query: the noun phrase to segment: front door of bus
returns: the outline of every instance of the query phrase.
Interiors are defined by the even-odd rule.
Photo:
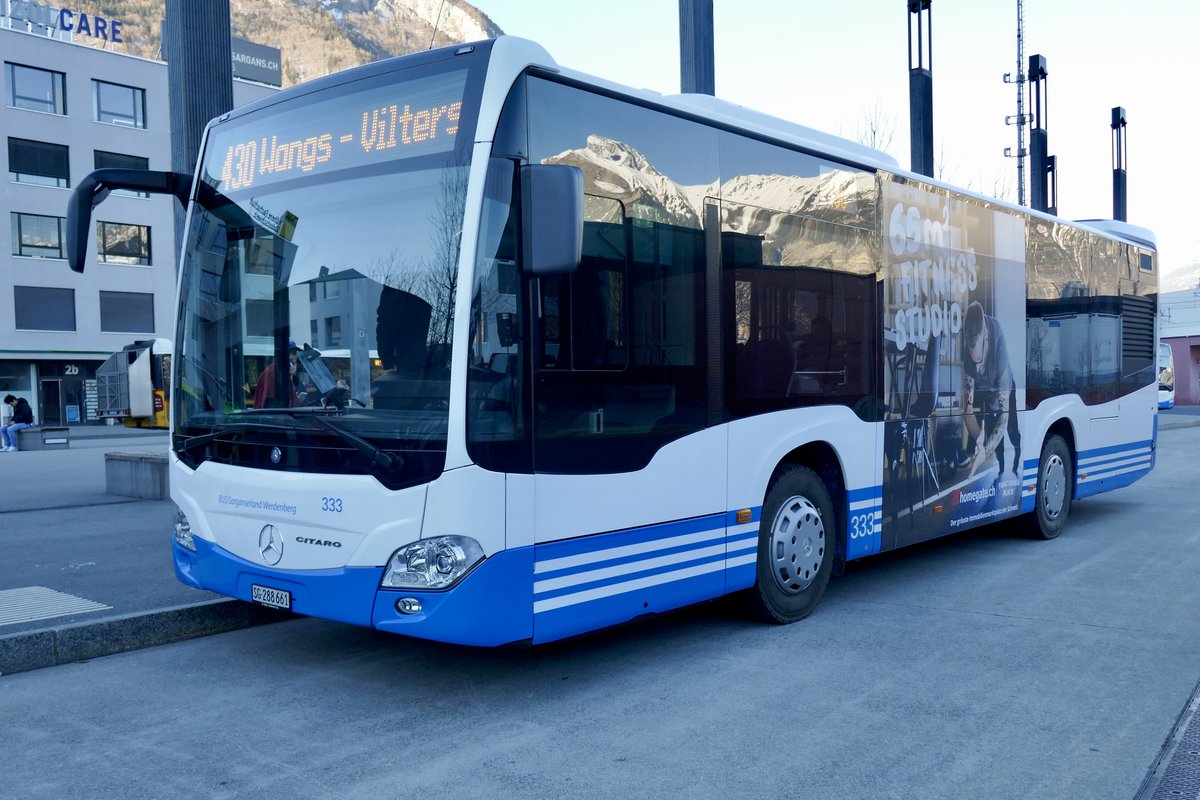
[[[576,273],[540,278],[533,384],[534,428],[534,528],[535,542],[534,641],[558,638],[719,596],[724,592],[727,434],[723,426],[710,427],[713,401],[706,358],[712,321],[706,313],[706,240],[702,229],[625,217],[616,201],[589,197],[582,264]]]

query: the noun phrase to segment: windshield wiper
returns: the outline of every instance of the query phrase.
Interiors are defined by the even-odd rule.
[[[175,448],[176,452],[186,452],[207,444],[231,432],[239,432],[263,430],[273,431],[278,430],[293,432],[297,429],[289,426],[255,422],[239,422],[230,424],[210,433],[191,436],[184,442]]]
[[[396,454],[387,452],[356,435],[341,428],[332,422],[325,416],[314,416],[313,419],[381,466],[390,471],[394,471],[403,467],[403,458]]]

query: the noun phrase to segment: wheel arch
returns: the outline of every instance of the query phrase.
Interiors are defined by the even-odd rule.
[[[1064,416],[1056,419],[1048,426],[1041,440],[1038,452],[1040,461],[1040,454],[1046,443],[1052,435],[1058,435],[1063,438],[1068,448],[1072,460],[1070,477],[1071,485],[1071,499],[1077,499],[1078,453],[1074,424],[1070,418]]]
[[[840,575],[844,569],[846,548],[846,523],[848,507],[845,480],[845,470],[837,451],[830,442],[816,439],[796,447],[787,453],[776,465],[764,491],[764,501],[766,492],[784,467],[793,465],[806,467],[813,470],[821,479],[829,492],[835,517],[834,521],[835,535],[835,555],[833,565],[833,575]]]

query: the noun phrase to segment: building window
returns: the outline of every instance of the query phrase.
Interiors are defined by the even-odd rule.
[[[145,110],[145,89],[115,84],[93,79],[94,93],[94,119],[99,122],[146,129]]]
[[[130,333],[155,333],[153,294],[126,292],[100,291],[101,332]]]
[[[45,112],[61,115],[66,115],[65,90],[65,73],[58,72],[6,62],[5,67],[6,91],[6,103],[11,107]]]
[[[63,233],[66,219],[59,217],[11,212],[13,255],[29,257],[61,259],[65,258],[64,241]]]
[[[105,169],[109,168],[131,170],[149,170],[148,158],[96,150],[94,154],[94,163],[95,169]],[[114,190],[111,195],[148,198],[150,193],[128,190]]]
[[[324,346],[329,347],[337,347],[341,345],[341,317],[331,317],[325,319],[325,329]]]
[[[272,300],[248,299],[245,304],[246,324],[246,337],[255,337],[270,338],[274,336],[275,325],[274,310],[274,304]]]
[[[69,173],[69,150],[67,146],[56,144],[10,137],[8,141],[9,169],[9,177],[11,181],[66,188],[70,186]]]
[[[147,266],[151,264],[150,255],[150,227],[141,225],[106,222],[97,222],[97,256],[99,261],[107,263],[137,265]]]
[[[13,286],[16,328],[20,330],[51,331],[76,331],[74,289],[42,287]]]

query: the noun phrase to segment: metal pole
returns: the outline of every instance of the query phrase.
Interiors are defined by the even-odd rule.
[[[1112,112],[1111,130],[1112,134],[1113,178],[1113,219],[1119,221],[1127,221],[1127,176],[1126,163],[1127,149],[1125,140],[1127,120],[1125,109],[1121,107],[1113,107]]]
[[[680,46],[681,92],[715,95],[715,74],[713,8],[712,0],[680,0]]]
[[[1048,113],[1047,71],[1045,57],[1038,54],[1029,57],[1028,80],[1031,88],[1032,120],[1030,135],[1030,204],[1033,209],[1045,212],[1050,211],[1049,190],[1049,163],[1047,119]]]
[[[172,170],[189,174],[194,172],[204,129],[209,121],[233,109],[229,0],[167,0],[163,48],[168,64],[168,86],[170,110]],[[176,254],[181,250],[183,211],[176,205]]]
[[[909,27],[910,143],[911,163],[913,172],[933,177],[935,169],[934,158],[932,101],[932,65],[931,0],[906,0],[909,16]],[[915,24],[917,31],[917,50],[915,54],[912,48],[912,29]]]

